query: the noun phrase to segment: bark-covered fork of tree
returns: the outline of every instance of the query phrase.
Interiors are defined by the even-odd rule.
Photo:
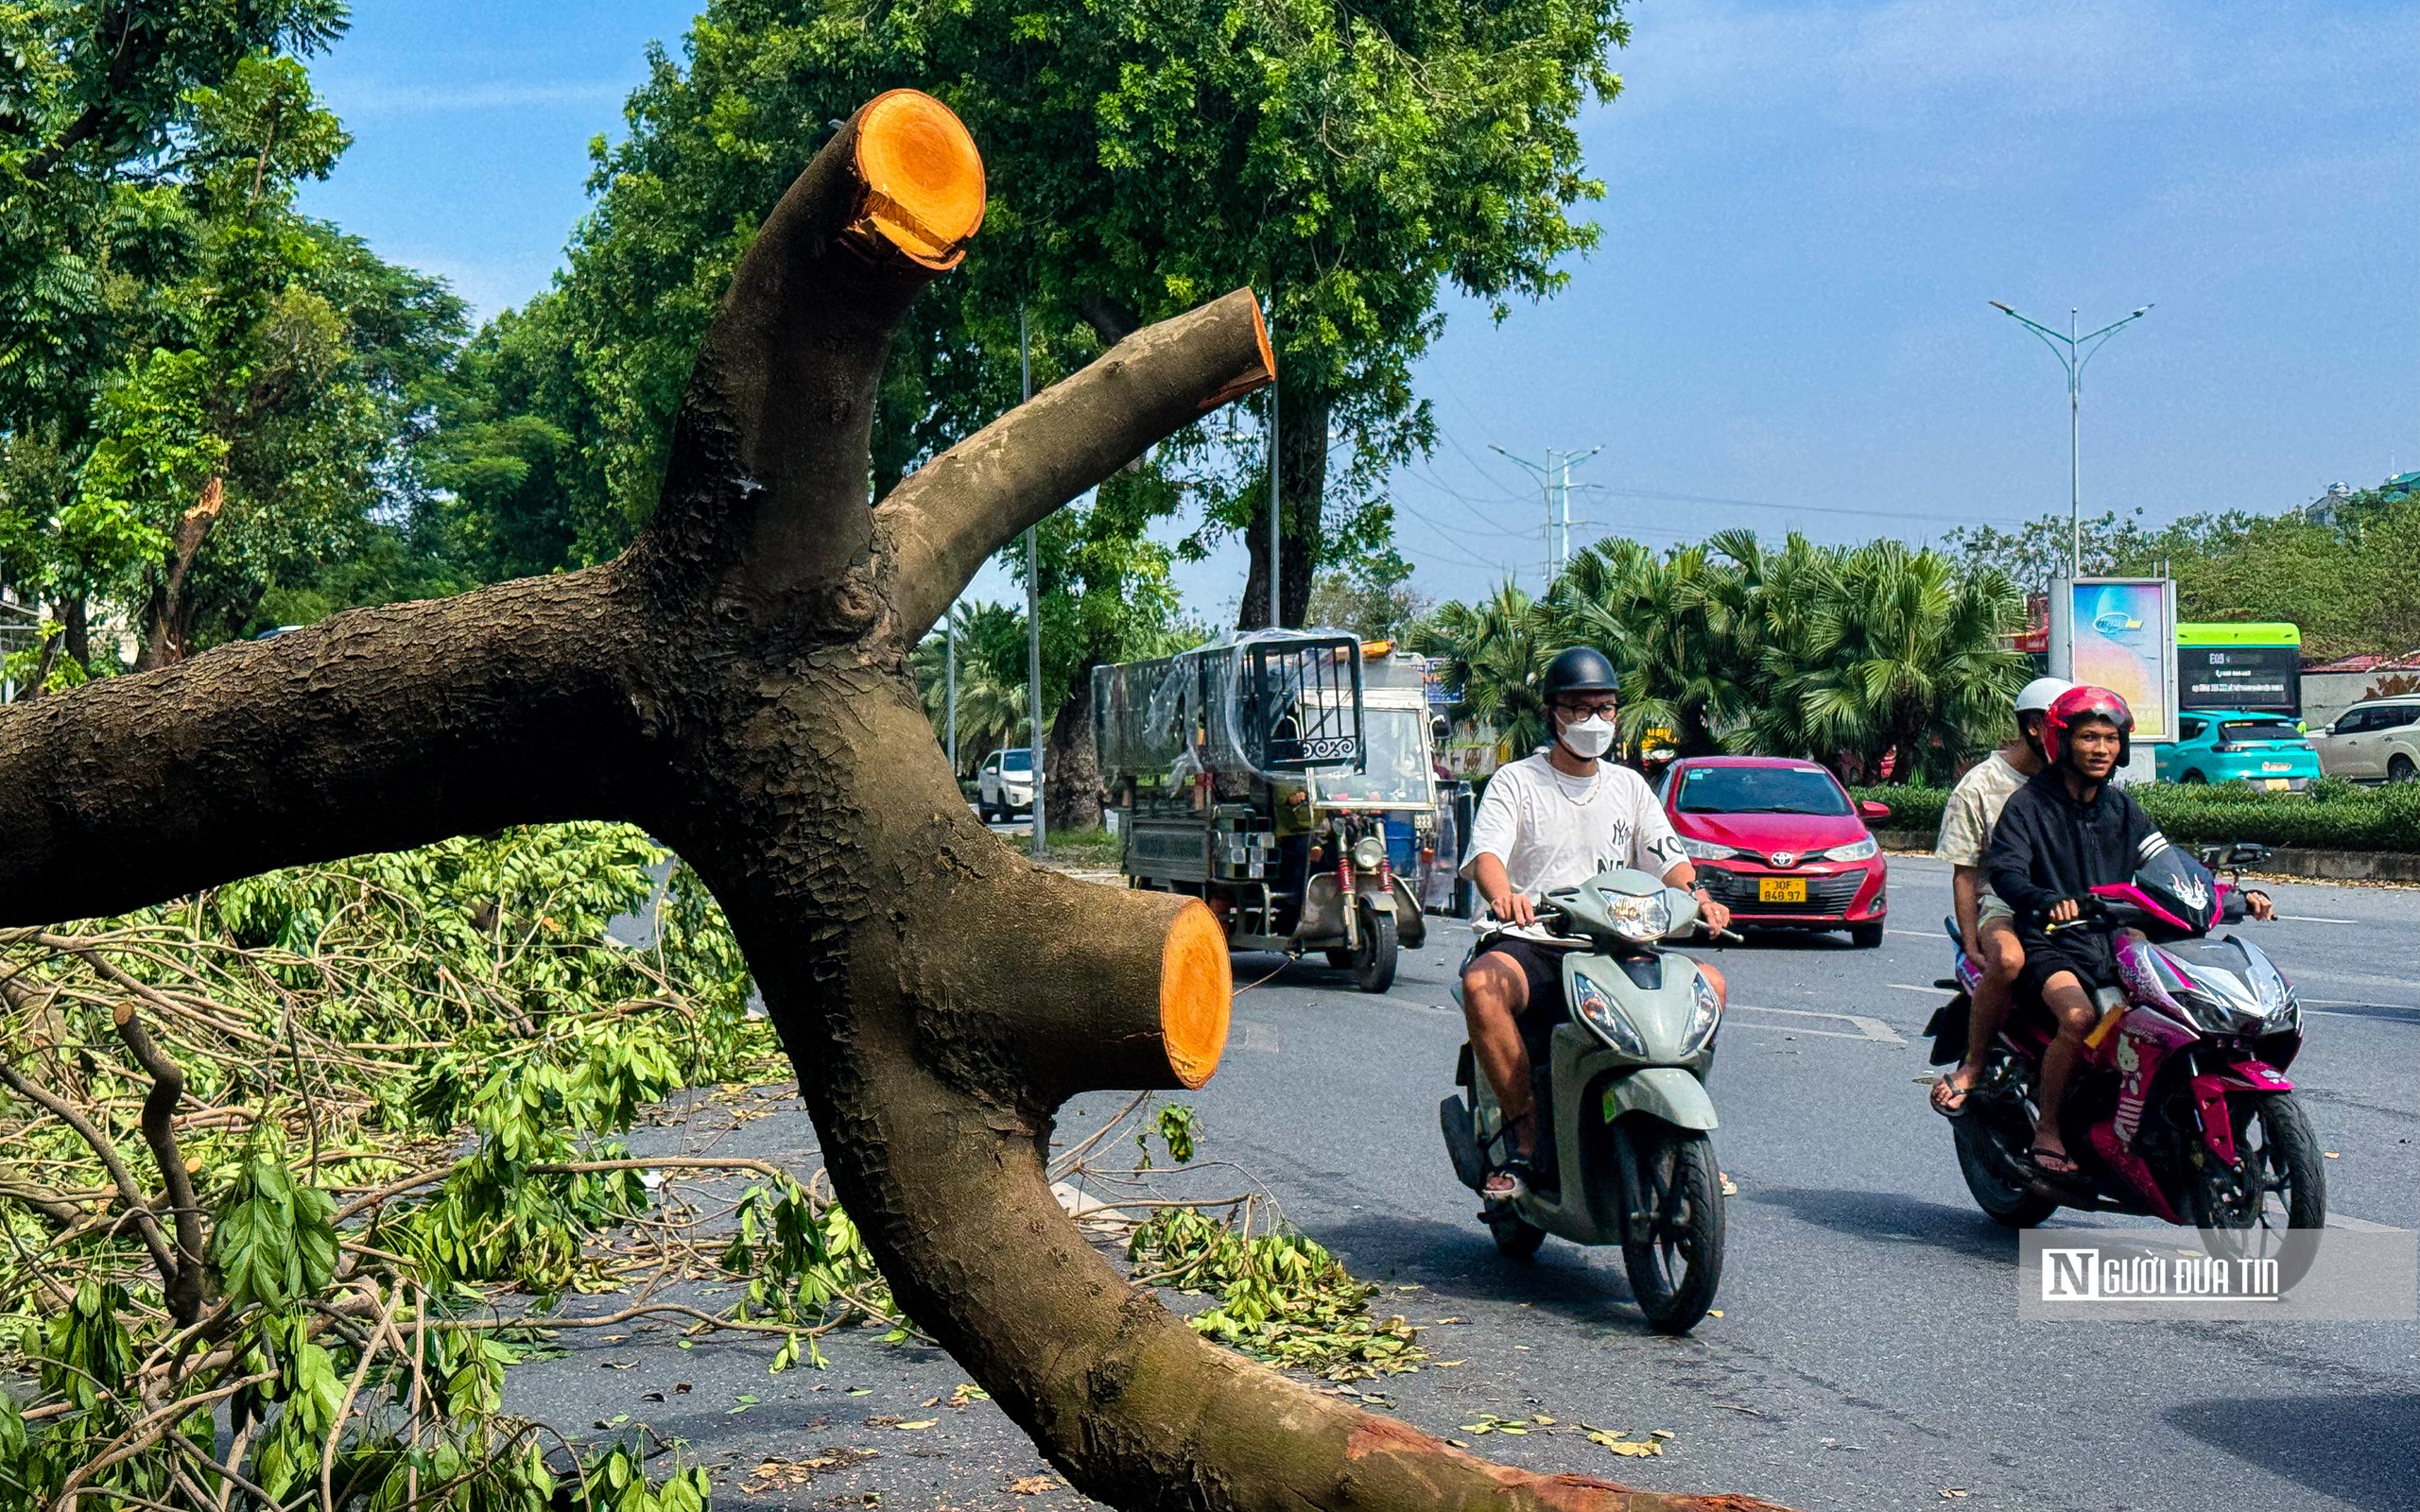
[[[740,265],[696,361],[655,517],[624,557],[592,570],[369,610],[0,713],[0,925],[116,913],[256,871],[527,822],[591,816],[641,823],[696,865],[727,911],[794,1062],[837,1187],[909,1314],[956,1355],[1080,1490],[1124,1507],[1755,1508],[1749,1498],[1669,1496],[1494,1466],[1209,1345],[1121,1280],[1057,1209],[1045,1173],[1054,1108],[1079,1090],[1199,1086],[1223,1048],[1232,982],[1221,930],[1200,901],[1083,885],[1025,863],[971,818],[916,701],[908,652],[987,558],[1019,532],[1202,413],[1269,381],[1270,359],[1253,295],[1241,290],[1131,336],[869,505],[869,424],[891,332],[919,289],[958,262],[983,212],[981,160],[958,119],[926,95],[896,90],[861,108],[789,188]]]

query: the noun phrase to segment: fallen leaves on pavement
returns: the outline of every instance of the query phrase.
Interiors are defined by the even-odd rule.
[[[842,1446],[827,1449],[795,1461],[765,1461],[756,1466],[738,1487],[743,1494],[755,1495],[770,1490],[794,1488],[808,1484],[819,1475],[852,1467],[877,1456],[875,1452]]]

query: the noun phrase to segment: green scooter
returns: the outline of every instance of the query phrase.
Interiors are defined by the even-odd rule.
[[[1585,941],[1564,951],[1561,972],[1568,1019],[1555,1025],[1543,1055],[1531,1044],[1540,1140],[1528,1194],[1481,1211],[1501,1252],[1517,1259],[1533,1255],[1548,1232],[1583,1245],[1620,1245],[1634,1297],[1653,1329],[1677,1335],[1693,1328],[1712,1306],[1722,1264],[1725,1207],[1711,1135],[1719,1120],[1703,1082],[1713,1060],[1722,1005],[1688,957],[1658,947],[1703,927],[1693,897],[1638,870],[1612,868],[1576,887],[1555,889],[1542,899],[1538,919],[1556,933]],[[1440,1104],[1441,1126],[1458,1178],[1478,1192],[1505,1134],[1500,1109],[1466,1042],[1459,1054],[1456,1092]]]

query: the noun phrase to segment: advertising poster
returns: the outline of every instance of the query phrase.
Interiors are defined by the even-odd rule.
[[[2176,672],[2173,584],[2164,579],[2077,579],[2056,585],[2051,601],[2050,667],[2076,682],[2110,688],[2127,700],[2136,721],[2133,738],[2138,744],[2165,743],[2174,740]]]

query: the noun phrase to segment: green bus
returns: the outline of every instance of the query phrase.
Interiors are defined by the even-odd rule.
[[[2289,623],[2221,623],[2177,625],[2177,700],[2180,710],[2206,709],[2274,713],[2300,718],[2301,636],[2298,626]]]

